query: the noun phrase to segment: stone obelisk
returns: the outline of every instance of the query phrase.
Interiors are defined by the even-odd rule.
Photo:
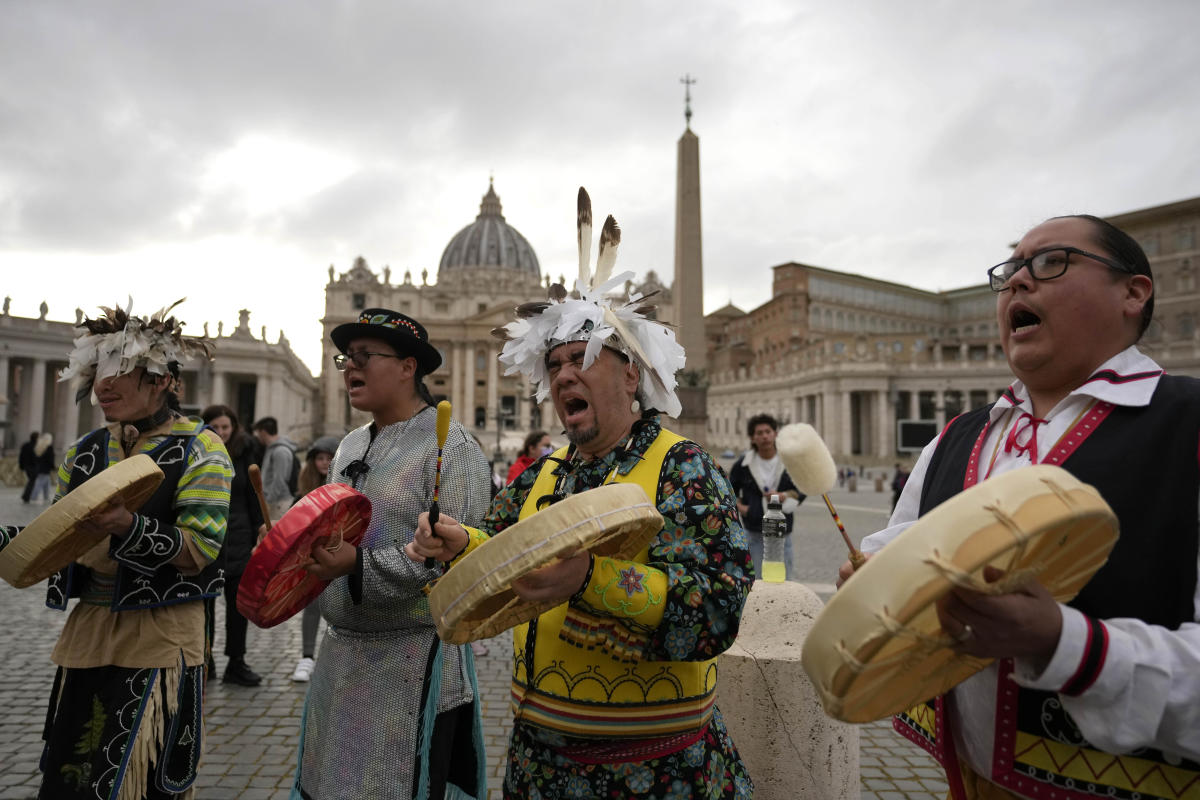
[[[674,280],[672,288],[677,338],[686,351],[686,367],[679,376],[679,394],[683,409],[677,427],[680,433],[704,444],[706,436],[706,389],[707,347],[703,311],[703,277],[699,156],[699,139],[691,129],[690,86],[697,81],[688,75],[680,80],[685,86],[685,114],[686,128],[677,144],[677,183]]]

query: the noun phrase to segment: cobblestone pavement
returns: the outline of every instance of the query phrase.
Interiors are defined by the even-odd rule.
[[[300,654],[299,617],[270,630],[250,629],[247,662],[265,678],[261,687],[250,689],[219,682],[224,665],[222,620],[217,623],[217,676],[208,683],[205,699],[207,744],[196,789],[197,800],[281,800],[288,797],[294,776],[299,723],[307,685],[291,682],[290,675]],[[48,658],[65,616],[44,607],[42,586],[19,591],[0,583],[0,796],[0,800],[30,800],[37,795],[42,728],[54,669]],[[893,732],[886,720],[861,727],[861,777],[863,798],[926,800],[946,795],[941,770],[924,754]],[[508,686],[512,640],[505,634],[487,642],[489,654],[477,660],[488,764],[489,798],[499,798],[509,728]],[[826,599],[832,591],[831,583],[845,554],[834,526],[822,504],[807,502],[799,510],[795,574]],[[847,528],[855,539],[884,525],[890,494],[834,492],[832,497]],[[18,490],[0,487],[0,523],[17,524],[29,521],[42,507],[22,505]],[[224,610],[224,600],[217,603],[219,616]]]

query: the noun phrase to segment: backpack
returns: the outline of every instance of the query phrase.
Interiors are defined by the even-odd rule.
[[[292,466],[287,481],[288,491],[294,499],[298,491],[298,480],[301,470],[301,463],[295,451],[282,442],[275,442],[266,449],[269,450],[275,447],[285,447],[291,452],[292,458]]]
[[[292,467],[288,479],[288,485],[289,491],[293,498],[297,497],[298,487],[298,479],[302,468],[299,458],[293,450]]]

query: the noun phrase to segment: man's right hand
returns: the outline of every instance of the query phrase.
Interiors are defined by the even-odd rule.
[[[854,574],[855,568],[848,559],[839,567],[838,574],[838,579],[835,587],[839,588]],[[863,553],[864,563],[873,556],[869,553]]]
[[[411,560],[422,563],[430,556],[440,562],[449,562],[459,555],[466,547],[469,542],[469,533],[454,519],[442,512],[436,526],[436,535],[430,529],[427,511],[419,515],[413,541],[405,546],[405,553]]]

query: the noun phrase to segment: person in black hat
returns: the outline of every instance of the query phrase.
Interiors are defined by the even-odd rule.
[[[336,327],[330,336],[340,352],[333,360],[342,373],[351,407],[370,414],[373,421],[349,433],[336,448],[328,481],[352,486],[371,500],[371,519],[358,547],[342,543],[333,553],[316,547],[310,573],[332,582],[320,596],[320,610],[328,625],[310,680],[297,790],[312,799],[443,797],[452,783],[463,797],[483,797],[486,793],[485,762],[471,648],[441,644],[421,589],[440,573],[408,559],[401,549],[412,540],[418,514],[429,510],[438,456],[436,413],[424,380],[442,361],[419,322],[395,311],[368,308],[353,322]],[[481,521],[491,499],[491,472],[480,447],[458,423],[452,421],[443,449],[439,505],[444,514]]]

